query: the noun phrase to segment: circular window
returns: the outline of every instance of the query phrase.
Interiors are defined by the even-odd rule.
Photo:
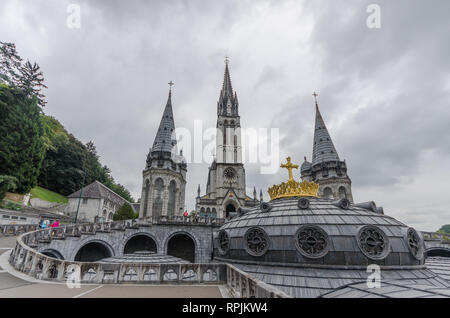
[[[410,251],[416,259],[421,260],[423,257],[423,247],[422,242],[419,235],[413,228],[409,228],[407,232],[407,235],[408,247]]]
[[[369,258],[375,260],[384,259],[388,255],[390,246],[387,236],[378,228],[374,226],[365,226],[361,228],[358,234],[358,245],[363,254]]]
[[[295,244],[298,251],[303,255],[310,258],[318,258],[322,257],[326,255],[329,249],[329,240],[328,236],[324,230],[317,226],[310,225],[306,225],[299,228],[295,235]]]
[[[260,205],[260,207],[261,211],[266,213],[267,212],[271,212],[269,211],[273,208],[272,207],[269,203],[265,202],[262,202]]]
[[[306,209],[308,208],[310,203],[308,199],[306,198],[300,198],[298,201],[298,207],[301,209]]]
[[[246,249],[249,254],[253,256],[262,256],[267,252],[269,243],[269,239],[265,231],[258,227],[255,227],[248,229],[244,236],[245,246],[246,244]]]
[[[221,230],[219,233],[218,238],[219,250],[220,254],[224,255],[228,252],[230,245],[230,240],[228,235],[226,231],[225,230]]]
[[[236,174],[234,169],[230,167],[226,168],[224,172],[224,176],[227,180],[232,181],[236,179]]]

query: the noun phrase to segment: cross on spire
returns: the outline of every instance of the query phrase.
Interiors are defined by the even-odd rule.
[[[316,105],[318,105],[317,97],[318,95],[315,91],[312,95],[314,96]]]
[[[171,89],[174,84],[175,83],[171,80],[168,84],[170,87],[170,91]]]
[[[287,157],[286,160],[287,160],[287,164],[281,164],[280,167],[282,168],[286,168],[289,172],[289,181],[294,181],[293,176],[292,169],[298,169],[299,167],[299,165],[295,165],[291,163],[291,157]]]

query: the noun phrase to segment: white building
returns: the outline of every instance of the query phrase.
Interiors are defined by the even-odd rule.
[[[68,204],[65,211],[68,216],[75,217],[79,205],[78,215],[77,219],[80,221],[93,222],[112,221],[114,213],[125,203],[132,204],[98,181],[94,181],[94,182],[86,186],[82,189],[81,200],[80,197],[80,190],[77,191],[68,196]]]

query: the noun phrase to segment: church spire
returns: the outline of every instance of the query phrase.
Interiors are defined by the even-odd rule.
[[[225,68],[223,84],[218,103],[218,115],[231,116],[238,116],[238,105],[237,94],[233,90],[232,86],[230,73],[229,68],[229,60],[226,56],[225,63]]]
[[[315,97],[316,113],[315,126],[314,139],[313,152],[312,165],[314,165],[322,162],[333,161],[339,161],[339,157],[337,153],[328,131],[325,124],[319,109],[317,98],[318,94],[314,93],[313,96]]]
[[[152,153],[157,152],[170,152],[174,151],[175,154],[179,154],[178,153],[176,145],[175,133],[174,135],[175,126],[173,117],[172,104],[172,93],[171,89],[174,84],[173,81],[169,82],[170,88],[168,98],[159,127],[153,145],[152,149]]]

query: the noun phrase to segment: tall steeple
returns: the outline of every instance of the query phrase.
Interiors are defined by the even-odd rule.
[[[233,91],[230,74],[229,67],[229,62],[227,57],[225,63],[225,67],[224,78],[221,92],[220,93],[217,109],[218,115],[229,116],[238,116],[238,103],[237,94]]]
[[[185,192],[187,165],[182,153],[178,154],[175,135],[175,127],[172,106],[172,94],[171,90],[173,83],[171,80],[168,98],[153,145],[147,157],[145,170],[143,170],[142,199],[140,210],[140,218],[183,215],[185,204]]]
[[[173,115],[171,95],[171,88],[170,88],[167,102],[160,123],[153,145],[152,149],[152,153],[157,152],[172,152],[177,155],[178,153],[174,131],[175,127]],[[169,85],[174,85],[170,81]]]
[[[317,95],[318,94],[314,93],[316,104],[316,111],[315,126],[314,139],[313,152],[312,165],[314,165],[322,162],[333,161],[339,161],[339,157],[332,141],[321,114],[318,105],[317,99]]]
[[[314,139],[312,163],[308,162],[306,156],[301,168],[301,177],[303,181],[313,181],[319,184],[319,196],[330,199],[335,199],[346,198],[353,203],[353,198],[351,188],[351,181],[347,173],[347,169],[346,162],[340,160],[325,124],[319,109],[317,99],[318,95],[314,92],[316,111]]]

